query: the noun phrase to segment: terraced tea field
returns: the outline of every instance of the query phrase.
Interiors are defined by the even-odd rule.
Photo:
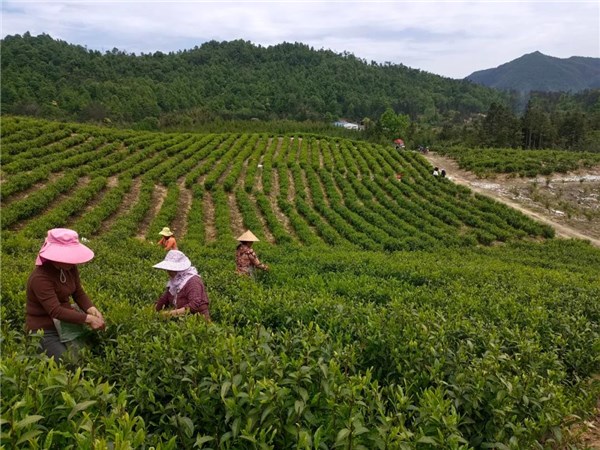
[[[553,239],[555,230],[470,189],[430,175],[431,165],[419,155],[369,143],[309,135],[147,133],[4,116],[1,129],[2,273],[2,444],[9,448],[346,448],[350,449],[551,448],[570,442],[568,418],[590,414],[600,389],[594,379],[600,368],[600,252],[585,242]],[[97,255],[80,269],[85,289],[107,318],[108,330],[91,336],[82,371],[74,373],[36,354],[37,338],[23,335],[25,284],[48,228],[75,228]],[[181,250],[190,257],[207,284],[213,323],[192,316],[166,321],[154,313],[153,304],[164,288],[164,274],[150,268],[165,255],[154,243],[164,225],[174,230]],[[235,236],[249,228],[262,240],[254,248],[272,270],[248,281],[234,274]]]

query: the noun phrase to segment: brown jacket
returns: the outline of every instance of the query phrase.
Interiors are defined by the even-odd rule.
[[[37,266],[31,274],[27,282],[26,323],[26,330],[33,331],[42,329],[47,330],[56,330],[52,319],[56,319],[67,322],[81,324],[85,323],[86,314],[75,310],[70,303],[71,297],[84,312],[94,305],[82,288],[77,267],[67,270],[63,270],[65,283],[60,282],[60,271],[50,263],[46,263],[41,266]]]

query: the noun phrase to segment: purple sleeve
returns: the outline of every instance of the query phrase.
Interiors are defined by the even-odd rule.
[[[155,307],[156,311],[159,311],[163,309],[170,304],[171,296],[170,292],[167,289],[156,302]]]
[[[190,312],[203,314],[208,319],[210,319],[209,308],[209,301],[205,287],[200,277],[194,276],[186,284],[184,288],[188,301],[184,306],[190,310]]]

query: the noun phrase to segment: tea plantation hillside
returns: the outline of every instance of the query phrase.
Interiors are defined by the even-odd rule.
[[[485,197],[474,195],[467,189],[431,176],[429,164],[418,155],[367,143],[310,136],[289,136],[277,137],[255,134],[211,134],[207,135],[136,133],[14,118],[2,120],[2,227],[23,236],[42,238],[48,228],[60,226],[72,227],[85,237],[107,234],[155,238],[163,226],[172,226],[179,238],[199,243],[229,242],[245,228],[250,228],[264,241],[277,244],[327,245],[380,251],[471,246],[525,238],[553,237],[553,231]]]
[[[401,449],[550,448],[569,443],[568,422],[589,415],[600,392],[595,377],[600,369],[600,252],[584,242],[555,240],[552,229],[467,189],[431,176],[429,164],[418,155],[368,143],[309,135],[279,136],[252,134],[173,134],[143,133],[4,116],[1,131],[2,182],[1,441],[6,448],[107,449],[151,448],[276,449]],[[82,369],[72,372],[35,352],[39,337],[23,334],[26,281],[48,228],[74,228],[95,252],[95,258],[80,268],[84,288],[107,318],[107,330],[90,334]],[[180,246],[203,276],[209,294],[212,324],[192,315],[167,321],[154,312],[153,304],[165,287],[165,273],[151,268],[164,257],[164,251],[154,244],[163,225],[174,229]],[[254,248],[271,269],[251,281],[234,274],[235,237],[249,227],[262,240]]]

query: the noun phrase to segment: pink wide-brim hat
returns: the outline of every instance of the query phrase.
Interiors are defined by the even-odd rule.
[[[94,256],[94,252],[86,246],[80,243],[78,233],[73,230],[62,228],[56,228],[48,231],[46,239],[38,254],[36,261],[36,265],[42,265],[45,260],[62,263],[73,264],[80,264],[90,261]]]

